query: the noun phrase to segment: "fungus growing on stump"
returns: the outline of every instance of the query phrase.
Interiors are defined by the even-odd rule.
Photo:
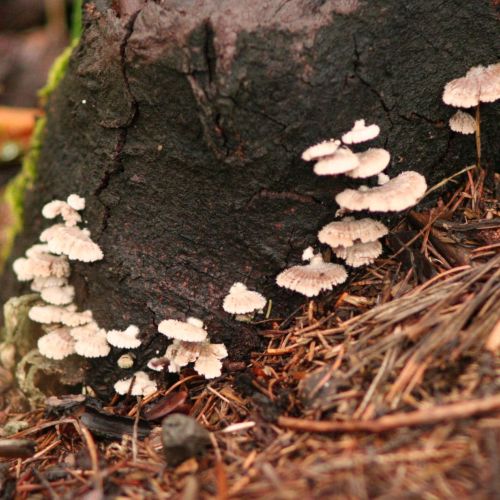
[[[369,125],[367,126],[364,119],[355,121],[353,128],[349,132],[345,133],[342,137],[342,141],[345,144],[354,144],[363,142],[368,141],[378,136],[380,132],[379,126],[375,124]]]
[[[131,325],[123,331],[117,330],[112,330],[108,331],[106,335],[108,343],[115,347],[122,348],[127,348],[131,349],[138,348],[141,344],[141,340],[136,337],[140,334],[138,326]]]
[[[332,248],[335,255],[339,258],[345,260],[346,264],[352,267],[358,267],[370,264],[374,262],[376,258],[382,254],[382,244],[378,241],[369,241],[371,242],[359,243],[355,243],[349,247],[340,246]]]
[[[158,327],[158,331],[169,338],[183,341],[194,342],[201,342],[205,340],[208,334],[204,327],[203,321],[193,317],[188,317],[185,322],[171,319],[161,321]]]
[[[75,339],[70,335],[70,331],[68,327],[60,327],[49,332],[38,339],[37,344],[39,350],[42,355],[50,359],[57,360],[61,360],[76,352],[75,349]]]
[[[308,297],[313,297],[324,291],[333,289],[333,287],[346,281],[347,277],[347,273],[344,267],[338,264],[329,263],[324,261],[321,253],[315,254],[312,247],[308,247],[303,253],[302,259],[310,262],[304,265],[297,265],[286,269],[277,276],[276,281],[279,286],[298,292]]]
[[[223,301],[223,310],[231,314],[241,315],[261,310],[265,307],[267,301],[263,295],[255,291],[249,290],[243,283],[237,282],[231,286],[228,294]]]
[[[382,223],[370,218],[365,218],[356,220],[352,217],[345,217],[341,220],[332,222],[323,227],[318,234],[318,238],[321,243],[327,244],[331,247],[335,247],[342,246],[346,247],[351,246],[358,241],[362,243],[375,241],[384,236],[388,233],[388,228]]]
[[[413,206],[424,196],[427,186],[425,179],[421,174],[411,171],[405,171],[384,184],[373,188],[369,188],[363,187],[357,190],[348,189],[338,194],[335,198],[340,207],[346,209],[354,211],[367,210],[375,212],[400,211]]]
[[[114,386],[116,393],[123,395],[129,394],[132,396],[146,396],[153,393],[157,390],[157,385],[155,381],[150,379],[147,373],[143,371],[137,371],[132,377],[120,380],[115,383]]]

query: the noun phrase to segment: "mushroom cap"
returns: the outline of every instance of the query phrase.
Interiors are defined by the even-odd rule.
[[[342,141],[346,144],[352,144],[364,142],[372,139],[378,136],[380,132],[379,126],[375,124],[369,125],[367,126],[364,119],[355,121],[353,128],[342,136]]]
[[[379,173],[377,177],[377,184],[379,185],[383,185],[390,181],[390,177],[387,175],[383,173]]]
[[[71,335],[70,335],[68,327],[61,327],[51,331],[51,332],[39,338],[37,342],[38,349],[42,355],[50,359],[57,360],[61,360],[74,353],[75,353],[75,342]]]
[[[492,102],[500,98],[500,62],[486,67],[482,66],[476,66],[469,69],[465,76],[452,80],[445,85],[443,95],[443,101],[447,104],[456,107],[469,108],[477,105],[481,102]]]
[[[303,252],[301,258],[304,261],[309,261],[313,259],[315,255],[314,250],[312,246],[308,246]]]
[[[65,278],[60,278],[52,276],[47,277],[35,277],[32,282],[30,287],[32,291],[41,292],[43,289],[51,287],[62,287],[68,284],[67,279]]]
[[[171,319],[161,321],[158,327],[158,331],[169,338],[191,342],[200,342],[206,339],[207,335],[207,331],[203,327],[203,322],[201,322],[195,318],[188,318],[186,322]]]
[[[45,251],[46,245],[35,245],[26,251],[27,258],[22,257],[15,260],[13,264],[13,269],[16,274],[19,281],[30,281],[37,277],[47,277],[51,276],[60,277],[69,277],[70,271],[69,262],[65,256],[52,255]]]
[[[122,369],[130,369],[134,364],[134,356],[130,353],[125,353],[118,358],[117,362],[117,366]]]
[[[317,159],[334,154],[341,145],[341,141],[333,139],[331,139],[319,143],[308,148],[302,153],[302,159],[306,161],[316,160]]]
[[[427,186],[425,179],[421,174],[411,171],[407,171],[400,174],[383,185],[372,188],[367,188],[356,190],[348,189],[338,194],[335,199],[341,208],[349,209],[354,211],[361,210],[378,211],[382,212],[391,211],[400,211],[415,205],[424,196]]]
[[[191,342],[175,340],[166,350],[165,357],[169,362],[168,370],[172,373],[178,373],[182,367],[187,366],[190,362],[195,362],[200,354],[202,346],[202,342]]]
[[[66,226],[74,226],[81,221],[81,217],[79,213],[72,207],[66,202],[61,200],[53,200],[45,205],[42,209],[42,216],[48,219],[52,219],[60,215],[64,219]]]
[[[74,300],[75,292],[74,287],[70,285],[62,286],[44,287],[41,291],[41,298],[46,302],[50,304],[57,305],[65,305],[70,303]]]
[[[465,134],[474,134],[476,130],[477,126],[475,118],[468,113],[459,110],[450,118],[449,123],[450,129],[455,132]]]
[[[346,217],[339,221],[334,221],[324,226],[318,234],[318,238],[321,243],[328,244],[331,248],[340,246],[347,247],[351,247],[357,240],[363,243],[375,241],[384,236],[388,233],[388,228],[382,223],[370,218],[365,218],[357,220],[351,217]]]
[[[136,325],[131,325],[123,331],[117,330],[111,330],[106,333],[108,343],[115,347],[122,348],[126,348],[133,349],[139,347],[141,344],[141,340],[136,337],[139,335],[139,329]]]
[[[202,347],[200,354],[194,365],[195,370],[201,375],[202,375],[207,379],[211,379],[220,376],[222,371],[222,363],[220,360],[228,356],[226,347],[222,344],[213,344],[205,343]]]
[[[322,157],[314,166],[314,173],[317,175],[335,175],[347,172],[347,171],[352,170],[359,166],[359,159],[348,147],[342,147],[333,154],[328,156]]]
[[[347,265],[354,267],[358,267],[370,264],[382,253],[382,244],[378,241],[372,241],[364,243],[355,243],[354,245],[346,247],[340,246],[333,248],[333,251],[337,257],[344,259]]]
[[[256,310],[260,310],[265,307],[267,300],[263,295],[255,291],[249,290],[243,283],[237,282],[231,286],[228,294],[223,301],[223,310],[231,314],[245,314]]]
[[[101,330],[98,324],[94,321],[90,321],[83,325],[71,328],[70,333],[73,338],[78,341],[84,341],[94,336]]]
[[[390,153],[384,149],[380,148],[370,148],[362,153],[355,153],[359,161],[359,166],[352,170],[346,172],[346,175],[352,178],[366,178],[380,173],[386,168],[390,161]]]
[[[155,381],[151,380],[145,371],[138,371],[130,378],[119,380],[114,384],[114,388],[117,393],[121,395],[127,395],[130,389],[130,395],[135,396],[146,396],[153,393],[157,390],[157,385]]]
[[[61,323],[67,326],[75,327],[87,323],[92,320],[92,312],[90,311],[76,312],[74,306],[71,304],[68,306],[44,305],[31,307],[28,314],[29,318],[33,321],[46,324],[55,323]]]
[[[75,210],[80,211],[84,209],[85,209],[85,198],[78,196],[80,195],[74,194],[70,194],[67,199],[67,204],[72,208]]]
[[[88,358],[104,357],[108,355],[111,349],[111,348],[107,341],[106,335],[106,331],[102,329],[98,329],[93,335],[84,336],[82,335],[76,340],[75,347],[75,352],[81,356]],[[71,335],[75,338],[74,331],[70,331]]]
[[[103,258],[103,254],[99,246],[91,240],[89,231],[85,229],[81,229],[75,226],[71,227],[61,224],[57,224],[43,231],[40,236],[41,241],[47,242],[50,251],[56,254],[62,254],[67,255],[70,260],[77,260],[85,262],[94,262]]]
[[[166,357],[153,357],[148,361],[147,366],[149,369],[160,372],[164,370],[167,365],[168,367],[169,361]]]
[[[322,290],[331,290],[334,286],[345,282],[347,278],[347,273],[344,267],[340,265],[324,262],[321,253],[314,256],[309,264],[303,265],[297,265],[286,269],[277,276],[276,281],[279,286],[298,292],[308,297],[317,296]]]

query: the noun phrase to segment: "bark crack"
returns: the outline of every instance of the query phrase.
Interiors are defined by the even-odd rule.
[[[126,67],[126,48],[134,29],[135,22],[141,10],[138,10],[130,16],[125,25],[125,34],[120,45],[120,67],[125,87],[130,99],[131,106],[131,110],[128,122],[124,125],[118,128],[118,135],[113,154],[112,167],[105,171],[100,183],[94,193],[104,207],[104,214],[99,231],[99,236],[107,229],[111,208],[99,197],[108,187],[112,177],[123,172],[124,170],[122,159],[123,152],[127,141],[128,130],[137,115],[137,102],[131,90]]]

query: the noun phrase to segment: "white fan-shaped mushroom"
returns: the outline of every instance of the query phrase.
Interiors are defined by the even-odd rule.
[[[158,331],[169,338],[191,342],[200,342],[206,339],[207,335],[207,331],[204,329],[203,322],[196,318],[187,318],[186,322],[171,319],[161,321],[158,327]]]
[[[308,297],[317,296],[321,291],[330,290],[336,285],[344,282],[347,278],[347,273],[344,267],[338,264],[328,263],[323,260],[321,253],[313,256],[308,264],[304,265],[297,265],[287,269],[282,272],[277,276],[276,281],[279,286],[298,292]]]
[[[228,294],[223,301],[223,310],[231,314],[246,314],[257,310],[261,310],[265,307],[266,299],[263,295],[255,291],[250,290],[242,283],[236,282],[231,287]]]
[[[374,124],[366,126],[364,118],[363,119],[355,121],[353,128],[342,136],[342,141],[346,144],[354,144],[364,142],[372,139],[378,136],[380,132],[380,129],[378,125]]]
[[[400,211],[415,205],[421,199],[425,193],[427,186],[425,179],[421,174],[407,170],[383,185],[372,188],[361,188],[357,190],[348,189],[338,194],[335,199],[341,208],[347,209],[355,211],[360,210],[378,211],[382,212],[391,211]]]
[[[107,341],[112,345],[119,348],[126,348],[133,349],[139,347],[141,344],[141,340],[136,337],[140,334],[138,326],[131,325],[123,331],[117,330],[111,330],[106,333]]]
[[[373,219],[367,218],[356,220],[351,217],[346,217],[339,221],[333,221],[322,228],[318,234],[319,241],[333,247],[343,246],[346,247],[352,246],[357,241],[364,243],[377,240],[388,233],[387,227],[382,223]]]

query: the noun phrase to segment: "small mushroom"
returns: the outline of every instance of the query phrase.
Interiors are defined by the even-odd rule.
[[[379,185],[383,185],[390,181],[390,177],[387,175],[383,173],[379,173],[377,177],[377,184]]]
[[[168,368],[169,372],[174,373],[178,373],[182,367],[187,366],[188,364],[197,360],[201,350],[202,342],[191,342],[176,340],[166,349],[165,358],[169,361]]]
[[[455,107],[469,108],[478,105],[480,101],[485,102],[492,102],[500,98],[500,62],[486,67],[482,66],[476,66],[469,69],[465,76],[452,80],[445,85],[443,96],[444,103]]]
[[[123,395],[130,393],[133,396],[146,396],[153,393],[157,390],[156,382],[150,379],[146,372],[142,371],[138,371],[131,377],[117,381],[114,385],[114,389],[118,394]]]
[[[459,110],[450,118],[449,123],[450,129],[455,132],[467,135],[468,134],[473,134],[476,132],[477,126],[475,118],[468,113]]]
[[[57,323],[61,323],[67,326],[74,327],[85,324],[92,320],[92,312],[90,311],[77,312],[75,306],[71,304],[67,307],[51,305],[35,306],[31,307],[28,313],[29,318],[33,321],[46,324]]]
[[[354,144],[364,142],[372,139],[378,136],[380,132],[379,126],[375,124],[369,125],[367,126],[364,119],[355,121],[353,128],[342,136],[342,141],[346,144]]]
[[[317,144],[306,149],[302,154],[302,159],[306,161],[316,160],[326,156],[330,156],[334,154],[341,145],[341,141],[332,139],[330,139]]]
[[[69,206],[75,210],[80,211],[85,209],[86,203],[85,198],[78,196],[80,195],[74,194],[70,194],[67,199],[67,202]]]
[[[185,322],[171,319],[161,321],[158,327],[158,331],[169,338],[191,342],[200,342],[206,339],[208,334],[204,327],[203,322],[197,318],[189,317]]]
[[[117,366],[122,369],[130,369],[134,364],[135,358],[133,354],[131,353],[125,353],[118,358],[117,362]]]
[[[44,288],[61,287],[66,286],[68,282],[66,278],[60,278],[52,276],[47,277],[35,277],[32,282],[30,287],[32,291],[41,292]]]
[[[354,245],[346,247],[340,246],[333,248],[333,251],[337,257],[345,260],[346,264],[352,267],[359,267],[373,263],[376,258],[382,254],[382,244],[378,241],[371,241],[364,243],[355,243]]]
[[[231,286],[228,294],[223,301],[223,310],[231,314],[246,314],[258,310],[262,310],[266,304],[266,298],[258,292],[249,290],[243,283],[237,282]]]
[[[380,173],[386,168],[390,161],[390,153],[384,149],[380,148],[370,148],[362,153],[355,153],[359,161],[359,166],[352,170],[346,172],[346,176],[353,178],[366,178]]]
[[[365,218],[357,220],[352,217],[345,217],[341,220],[332,222],[323,227],[318,234],[318,238],[321,243],[325,243],[332,247],[339,247],[337,246],[349,247],[358,241],[363,243],[375,241],[384,236],[388,233],[388,228],[382,223],[370,218]]]
[[[103,253],[99,246],[90,239],[90,232],[86,229],[81,229],[77,227],[69,227],[62,224],[56,224],[43,231],[40,236],[40,240],[47,243],[51,252],[59,255],[62,254],[67,255],[70,260],[77,260],[85,262],[93,262],[103,259]]]
[[[80,214],[66,202],[61,200],[53,200],[45,205],[42,210],[42,216],[48,219],[53,219],[58,216],[61,216],[64,221],[66,226],[74,226],[79,223],[82,219]]]
[[[57,305],[65,305],[70,304],[73,300],[75,295],[75,291],[73,286],[69,285],[60,286],[46,287],[42,288],[41,293],[41,298],[46,302],[50,304]]]
[[[68,277],[70,273],[69,263],[66,256],[51,255],[47,245],[40,245],[38,244],[33,246],[26,251],[26,258],[22,257],[15,260],[13,264],[13,269],[19,281],[29,281],[39,277]]]
[[[415,205],[424,196],[427,186],[425,179],[421,174],[411,171],[406,171],[382,185],[373,188],[361,187],[358,190],[348,189],[338,194],[335,199],[338,204],[341,208],[355,211],[364,210],[385,212],[390,211],[400,211]]]
[[[203,343],[201,347],[200,354],[194,365],[195,370],[201,375],[203,375],[206,379],[210,379],[218,377],[221,375],[222,367],[222,363],[220,360],[227,357],[228,353],[224,344],[217,344]]]
[[[73,337],[77,339],[75,345],[75,352],[81,356],[88,358],[104,357],[108,355],[111,349],[111,348],[107,341],[105,329],[99,329],[94,334],[79,338],[75,335],[74,330],[70,332]]]
[[[133,349],[139,347],[141,344],[141,340],[136,337],[139,335],[139,329],[136,325],[131,325],[123,331],[117,330],[111,330],[106,333],[107,341],[113,346],[120,348],[126,348]]]
[[[51,331],[51,332],[39,338],[37,343],[38,349],[42,355],[50,359],[57,360],[61,360],[74,353],[75,353],[75,341],[69,332],[69,327],[61,327]]]
[[[359,166],[360,163],[358,158],[348,147],[342,147],[333,154],[328,156],[322,157],[314,166],[314,173],[317,175],[334,175],[341,174],[354,169]]]
[[[303,260],[311,260],[307,265],[297,265],[287,269],[282,272],[277,276],[276,281],[279,286],[298,292],[308,297],[312,297],[317,295],[324,290],[331,290],[334,286],[345,282],[347,278],[347,272],[343,266],[336,264],[325,262],[321,254],[314,254],[310,246],[303,254]]]

